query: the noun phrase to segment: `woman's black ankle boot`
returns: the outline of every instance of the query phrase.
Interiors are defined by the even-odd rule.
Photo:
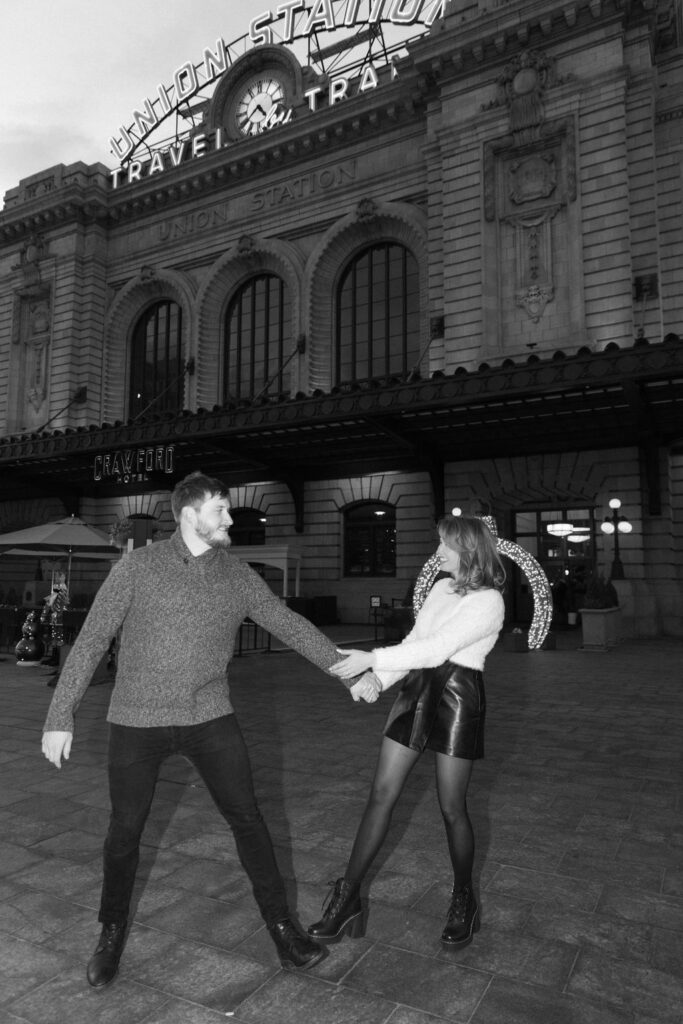
[[[472,941],[473,933],[479,929],[478,907],[472,888],[468,885],[453,891],[446,924],[441,936],[441,943],[448,948],[460,948],[466,946]]]
[[[363,909],[358,887],[341,878],[336,881],[323,906],[323,914],[322,919],[308,927],[308,933],[321,942],[338,940],[345,933],[351,937],[357,937],[363,933]]]

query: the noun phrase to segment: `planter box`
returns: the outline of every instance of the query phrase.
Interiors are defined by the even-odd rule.
[[[583,643],[581,649],[589,651],[606,651],[614,647],[618,643],[621,612],[619,607],[599,609],[580,608]]]

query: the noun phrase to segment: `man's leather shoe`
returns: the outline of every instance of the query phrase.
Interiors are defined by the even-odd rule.
[[[104,924],[97,947],[87,966],[87,980],[92,987],[102,987],[109,984],[116,976],[124,944],[126,928],[126,923],[120,924]]]
[[[317,964],[325,954],[325,949],[308,936],[299,931],[290,919],[285,919],[268,928],[269,932],[276,946],[282,967],[289,970],[305,970]]]

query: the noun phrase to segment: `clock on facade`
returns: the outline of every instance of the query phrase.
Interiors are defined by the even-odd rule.
[[[233,108],[233,114],[235,125],[239,133],[246,136],[259,134],[271,123],[285,103],[285,88],[281,79],[271,73],[263,73],[253,76],[243,83],[238,90]]]

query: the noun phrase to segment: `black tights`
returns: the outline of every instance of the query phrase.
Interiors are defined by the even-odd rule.
[[[345,877],[354,887],[360,885],[387,835],[393,810],[409,774],[421,753],[385,737],[382,744],[369,798],[357,833]],[[472,761],[436,753],[436,781],[438,798],[445,827],[456,890],[470,884],[471,880],[474,852],[474,836],[467,809],[466,796],[472,769]]]

